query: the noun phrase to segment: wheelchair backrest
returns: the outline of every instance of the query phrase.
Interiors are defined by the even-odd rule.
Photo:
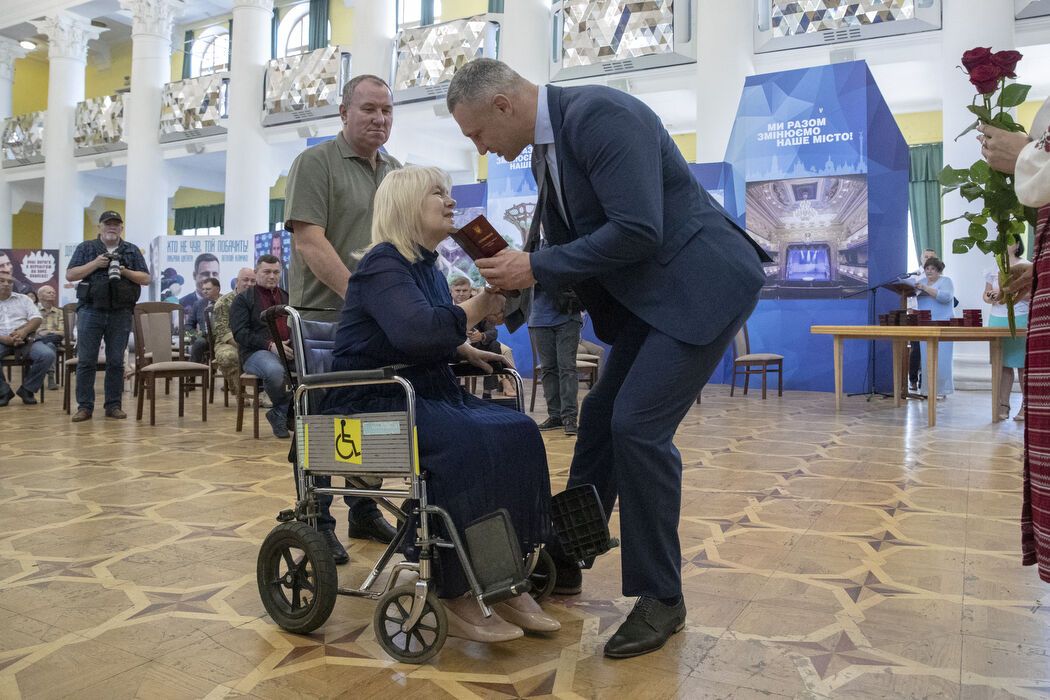
[[[336,326],[334,322],[307,320],[299,318],[298,322],[301,341],[304,352],[295,358],[296,369],[298,376],[326,373],[330,372],[333,362],[333,356]]]

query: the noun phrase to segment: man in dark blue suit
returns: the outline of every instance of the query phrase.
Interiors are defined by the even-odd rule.
[[[527,289],[538,281],[545,290],[572,288],[590,313],[597,335],[612,346],[600,379],[583,402],[568,486],[594,483],[608,514],[619,496],[622,544],[623,594],[640,598],[632,612],[605,646],[605,656],[621,658],[655,651],[685,625],[685,606],[681,595],[680,548],[677,532],[681,501],[682,458],[672,443],[675,431],[754,306],[764,281],[761,251],[696,182],[658,116],[639,100],[610,88],[593,86],[566,88],[533,85],[498,60],[476,59],[458,71],[449,88],[446,105],[462,130],[482,154],[495,153],[510,161],[533,144],[533,169],[540,187],[535,219],[524,251],[507,250],[477,264],[490,285],[505,289]],[[579,591],[580,573],[559,562],[559,581]],[[537,248],[540,224],[550,247]]]

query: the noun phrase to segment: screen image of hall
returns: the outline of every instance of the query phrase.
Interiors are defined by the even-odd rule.
[[[751,182],[746,185],[746,230],[769,254],[773,262],[765,264],[766,284],[762,291],[762,298],[838,298],[868,287],[868,213],[866,176],[852,175]]]

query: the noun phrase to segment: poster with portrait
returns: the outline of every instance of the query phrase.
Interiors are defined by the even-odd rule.
[[[288,290],[288,272],[291,256],[291,232],[284,230],[275,230],[254,235],[254,246],[253,267],[261,255],[268,254],[277,257],[281,264],[281,275],[279,286],[283,289]]]
[[[48,285],[58,290],[58,269],[59,251],[55,249],[0,249],[0,272],[8,272],[14,279],[14,292],[24,294],[28,292],[34,292],[42,285]]]
[[[152,281],[150,288],[150,300],[180,303],[188,314],[201,297],[206,279],[217,279],[220,284],[220,293],[224,294],[234,289],[239,268],[254,266],[254,239],[225,236],[201,237],[177,236],[158,236],[151,242],[148,259]]]

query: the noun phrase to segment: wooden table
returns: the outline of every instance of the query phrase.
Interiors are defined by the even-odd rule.
[[[893,375],[894,405],[899,407],[901,403],[902,364],[907,341],[916,340],[927,342],[925,384],[927,388],[933,387],[934,391],[928,391],[928,423],[932,428],[936,423],[936,394],[938,363],[938,348],[940,342],[988,342],[990,347],[990,359],[992,367],[992,422],[1000,421],[998,401],[1003,357],[1002,340],[1011,337],[1009,328],[1001,327],[902,326],[811,326],[811,333],[829,335],[833,337],[833,346],[836,410],[840,410],[843,391],[843,343],[845,339],[872,340],[889,340],[893,345]],[[1025,337],[1026,330],[1018,328],[1016,337]]]

